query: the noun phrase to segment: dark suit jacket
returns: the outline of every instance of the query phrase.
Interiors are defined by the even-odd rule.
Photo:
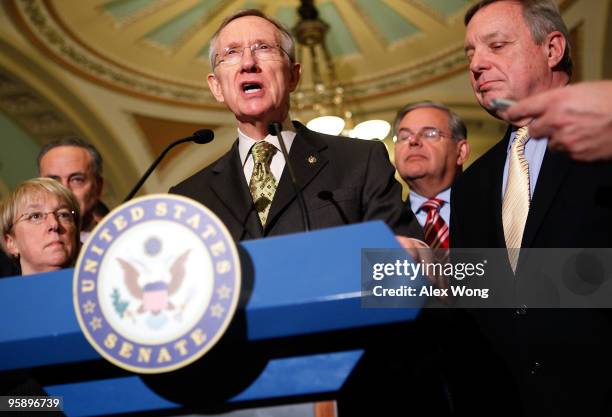
[[[581,163],[572,161],[565,154],[546,151],[538,178],[524,232],[522,248],[587,248],[612,246],[612,223],[612,163]],[[452,193],[451,239],[454,247],[505,247],[502,220],[502,177],[510,131],[509,129],[504,138],[478,160],[456,181]]]
[[[5,277],[9,277],[16,276],[21,274],[19,266],[9,258],[9,256],[5,254],[5,252],[0,249],[0,278]]]
[[[341,138],[311,131],[296,122],[297,134],[291,147],[289,158],[293,166],[298,183],[301,187],[309,214],[312,229],[317,229],[377,219],[385,221],[397,235],[421,237],[416,219],[410,210],[401,202],[401,186],[394,178],[394,169],[390,163],[386,149],[382,143]],[[302,216],[287,169],[283,170],[270,210],[266,227],[262,227],[254,207],[240,160],[237,140],[229,152],[207,167],[170,189],[170,192],[190,197],[206,205],[224,222],[235,240],[243,240],[304,231]]]
[[[382,220],[397,234],[423,239],[420,227],[409,207],[401,201],[401,187],[394,177],[394,169],[390,163],[386,148],[382,143],[344,138],[317,133],[309,130],[300,124],[294,123],[297,131],[289,156],[298,183],[301,187],[309,214],[312,230],[372,220]],[[223,221],[235,240],[252,239],[304,231],[302,216],[287,169],[283,170],[270,210],[266,227],[262,227],[252,201],[239,156],[237,141],[228,152],[215,162],[171,189],[170,192],[190,197],[206,205]],[[398,363],[389,364],[381,363],[382,356],[376,351],[371,356],[365,355],[358,366],[366,370],[351,380],[359,383],[350,383],[338,399],[339,407],[350,416],[354,406],[361,410],[361,399],[367,399],[371,404],[370,397],[362,394],[362,383],[372,380],[372,375],[384,375],[392,383],[393,370]]]
[[[513,408],[508,403],[500,408],[512,415],[607,415],[612,412],[612,384],[609,377],[611,372],[612,324],[608,310],[580,309],[531,309],[527,307],[516,309],[476,310],[471,312],[479,331],[465,354],[475,359],[475,351],[495,382],[489,380],[487,384],[496,386],[495,392],[489,392],[493,398],[504,391],[507,401],[515,393]],[[581,163],[570,160],[566,155],[546,150],[532,199],[523,237],[522,248],[612,248],[612,163]],[[453,185],[451,201],[451,248],[505,248],[502,220],[502,178],[510,132],[509,128],[504,138],[469,168]],[[506,262],[503,277],[512,289],[526,275],[533,280],[533,266],[528,257],[520,256],[515,278]],[[493,363],[500,365],[499,372],[492,374],[490,370]],[[601,384],[601,376],[608,382]],[[481,348],[489,344],[486,352]]]

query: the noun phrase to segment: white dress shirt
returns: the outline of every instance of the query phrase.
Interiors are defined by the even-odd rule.
[[[423,228],[427,217],[427,211],[420,209],[422,205],[430,199],[410,190],[409,195],[409,200],[411,208],[421,226]],[[435,198],[442,200],[444,203],[440,209],[440,215],[450,228],[450,204],[451,188],[447,188],[447,189],[439,193]]]
[[[239,154],[247,184],[250,182],[254,167],[254,161],[251,153],[251,149],[258,141],[246,135],[238,128],[239,148]],[[277,150],[272,159],[270,165],[271,172],[278,183],[284,168],[285,162],[278,139],[275,135],[267,135],[263,140],[273,145]],[[282,130],[281,134],[284,140],[287,151],[289,153],[296,134],[296,132],[289,118],[288,117],[282,125]]]

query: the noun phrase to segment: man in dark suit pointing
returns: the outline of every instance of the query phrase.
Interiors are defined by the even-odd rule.
[[[413,214],[401,204],[401,186],[393,178],[393,169],[383,144],[342,138],[316,133],[297,123],[292,123],[289,116],[290,94],[297,86],[300,76],[300,64],[295,62],[294,42],[289,32],[278,23],[256,10],[245,10],[228,17],[214,35],[210,43],[210,60],[213,71],[208,77],[209,87],[216,99],[224,103],[235,116],[238,129],[238,139],[228,153],[201,171],[172,188],[170,192],[184,195],[204,203],[220,217],[236,241],[303,231],[302,215],[277,137],[268,133],[269,124],[276,121],[282,125],[282,134],[297,181],[302,190],[312,229],[316,229],[371,220],[383,220],[400,236],[421,236]]]

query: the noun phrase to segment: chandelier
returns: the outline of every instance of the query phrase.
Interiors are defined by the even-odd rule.
[[[370,120],[354,125],[353,115],[346,105],[344,98],[345,89],[338,80],[333,60],[326,45],[325,38],[330,26],[319,18],[318,10],[314,7],[314,0],[301,0],[301,4],[298,9],[300,19],[293,29],[294,34],[298,43],[298,61],[302,62],[303,54],[308,53],[310,60],[310,71],[313,87],[311,91],[299,90],[296,95],[297,109],[303,109],[306,102],[311,103],[313,110],[318,115],[307,123],[307,127],[312,130],[333,135],[342,134],[346,136],[364,139],[384,139],[389,133],[391,127],[388,122],[381,120]]]

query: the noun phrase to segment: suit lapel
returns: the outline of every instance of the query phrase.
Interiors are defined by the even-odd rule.
[[[217,163],[213,169],[216,176],[212,182],[211,187],[228,210],[233,216],[241,227],[246,229],[242,234],[242,238],[247,237],[257,238],[263,236],[263,232],[262,227],[252,202],[252,198],[249,191],[240,161],[238,147],[236,142],[229,153]]]
[[[490,204],[494,227],[491,231],[491,238],[495,247],[502,248],[506,248],[506,240],[504,236],[504,225],[502,217],[502,203],[504,171],[504,166],[506,162],[508,143],[513,129],[509,126],[503,139],[496,144],[493,149],[493,160],[490,169],[490,175],[488,175],[482,180],[489,182],[490,186],[487,198]]]
[[[505,163],[507,156],[507,149],[512,130],[509,126],[503,139],[494,146],[494,157],[491,168],[491,174],[488,178],[491,183],[491,194],[488,198],[492,206],[494,217],[494,228],[491,238],[495,242],[495,247],[506,248],[503,226],[502,212],[503,176]]]
[[[564,154],[550,152],[547,148],[538,177],[534,193],[526,223],[521,247],[531,247],[538,230],[550,207],[555,196],[559,190],[568,172],[571,162]]]
[[[296,179],[299,186],[302,190],[308,185],[328,162],[324,155],[320,153],[326,146],[323,142],[319,141],[317,136],[302,126],[298,126],[297,133],[289,153],[289,159],[295,172]],[[275,223],[275,220],[296,196],[286,164],[272,202],[268,218],[266,229]]]

